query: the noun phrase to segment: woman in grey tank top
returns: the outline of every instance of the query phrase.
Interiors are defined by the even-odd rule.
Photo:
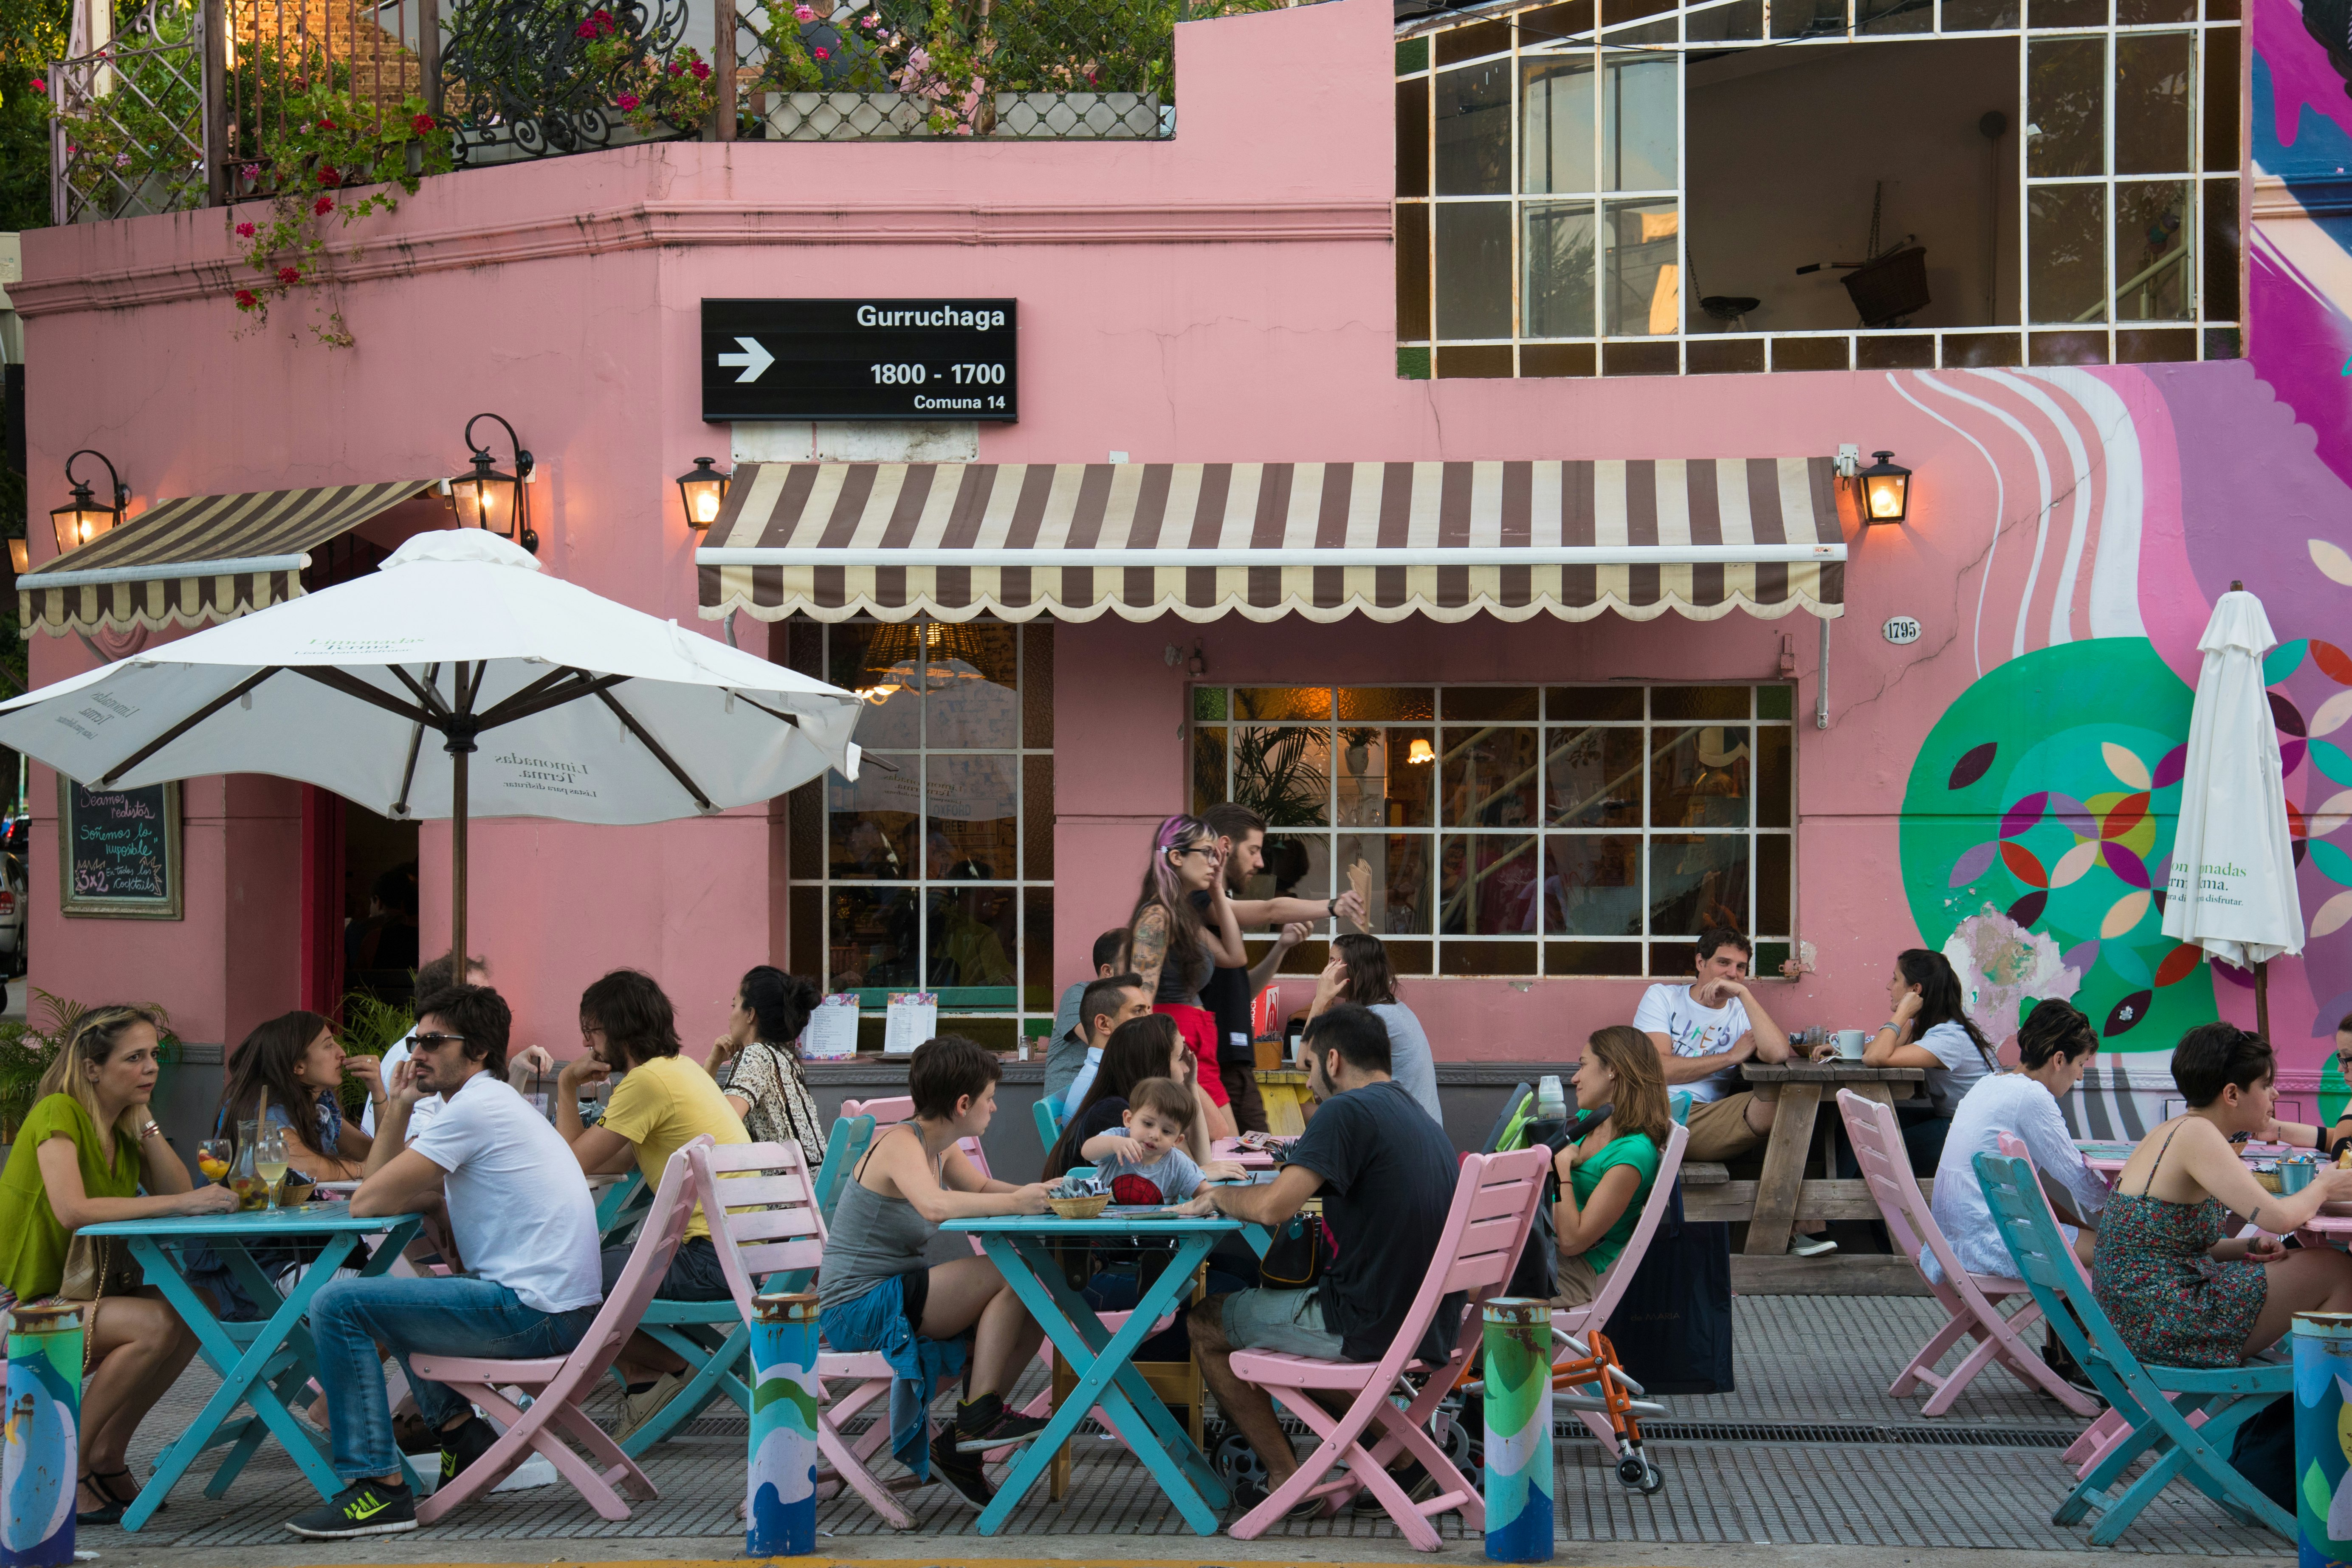
[[[927,1267],[925,1249],[945,1220],[1046,1212],[1045,1184],[1019,1186],[985,1177],[960,1144],[986,1131],[1002,1067],[994,1054],[968,1038],[950,1035],[924,1043],[909,1060],[908,1080],[915,1118],[881,1130],[845,1185],[831,1225],[818,1281],[822,1336],[836,1351],[883,1354],[899,1381],[891,1399],[893,1454],[920,1479],[935,1468],[965,1500],[983,1508],[994,1494],[981,1464],[983,1451],[1020,1445],[1045,1424],[1006,1408],[1002,1398],[1035,1354],[1043,1335],[991,1260],[974,1256]],[[972,1331],[971,1398],[959,1403],[952,1427],[925,1446],[929,1402],[937,1385],[963,1369],[965,1331]]]

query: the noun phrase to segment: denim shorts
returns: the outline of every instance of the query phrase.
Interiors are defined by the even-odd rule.
[[[1228,1295],[1223,1301],[1222,1325],[1228,1343],[1234,1349],[1257,1349],[1332,1361],[1344,1360],[1341,1336],[1326,1329],[1318,1289],[1276,1289],[1254,1288]]]

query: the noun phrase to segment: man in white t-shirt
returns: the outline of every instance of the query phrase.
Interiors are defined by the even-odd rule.
[[[576,1346],[601,1310],[602,1284],[594,1205],[580,1165],[560,1135],[505,1079],[510,1009],[489,987],[451,986],[421,996],[411,1058],[398,1074],[351,1209],[359,1216],[412,1214],[442,1198],[464,1273],[446,1277],[341,1279],[320,1289],[309,1313],[331,1424],[331,1464],[345,1490],[287,1523],[305,1538],[337,1539],[415,1530],[415,1498],[403,1478],[380,1366],[379,1343],[401,1362],[423,1417],[440,1436],[443,1485],[481,1457],[496,1436],[462,1396],[410,1371],[413,1352],[523,1359],[562,1356]],[[442,1109],[411,1143],[405,1131],[415,1106],[432,1096]]]
[[[1771,1019],[1746,984],[1753,949],[1748,938],[1736,931],[1715,929],[1703,932],[1696,944],[1696,980],[1688,984],[1649,986],[1634,1016],[1633,1026],[1646,1033],[1659,1051],[1669,1091],[1689,1094],[1687,1160],[1722,1163],[1761,1146],[1773,1121],[1773,1106],[1745,1089],[1738,1067],[1750,1059],[1776,1065],[1790,1059],[1791,1050],[1784,1031]]]

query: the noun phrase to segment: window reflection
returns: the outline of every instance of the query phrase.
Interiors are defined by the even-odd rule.
[[[2114,266],[2118,278],[2115,310],[2117,321],[2188,320],[2193,315],[2193,261],[2190,249],[2189,186],[2186,182],[2117,183]]]
[[[1594,277],[1596,234],[1592,203],[1530,204],[1525,210],[1523,314],[1523,334],[1532,337],[1589,337],[1596,332]]]
[[[1609,246],[1604,297],[1606,303],[1605,332],[1613,336],[1663,335],[1676,332],[1679,317],[1677,241],[1679,213],[1677,204],[1668,200],[1634,203],[1612,203],[1607,208],[1603,232]]]
[[[1509,189],[1510,103],[1510,65],[1506,59],[1438,74],[1435,83],[1435,191],[1440,195],[1507,194]]]

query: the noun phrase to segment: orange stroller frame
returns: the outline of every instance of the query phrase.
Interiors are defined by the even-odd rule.
[[[1615,1468],[1620,1482],[1648,1496],[1661,1490],[1665,1481],[1646,1451],[1640,1424],[1642,1417],[1664,1415],[1664,1406],[1644,1396],[1644,1389],[1622,1369],[1609,1338],[1597,1331],[1590,1333],[1590,1343],[1565,1330],[1554,1328],[1555,1349],[1565,1348],[1566,1356],[1552,1363],[1553,1410],[1576,1413],[1600,1436],[1601,1431],[1592,1416],[1604,1416],[1615,1447]],[[1483,1378],[1471,1378],[1466,1365],[1459,1393],[1483,1394]]]

